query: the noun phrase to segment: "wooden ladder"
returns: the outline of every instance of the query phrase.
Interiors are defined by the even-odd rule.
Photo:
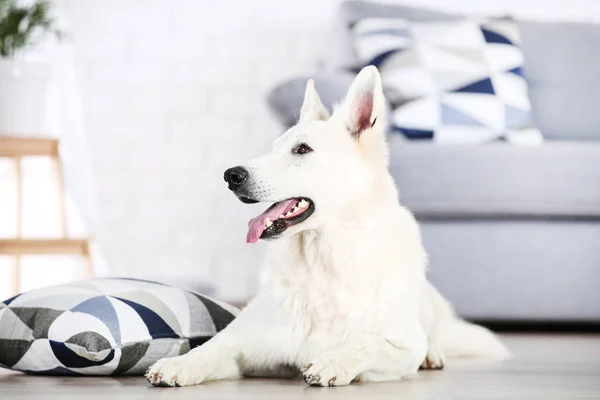
[[[85,275],[90,278],[93,274],[93,267],[90,252],[88,239],[71,239],[67,237],[67,227],[66,204],[63,175],[59,155],[59,139],[44,138],[0,136],[0,157],[6,157],[12,159],[13,168],[16,186],[16,234],[14,238],[0,238],[0,255],[6,255],[12,257],[12,278],[11,291],[13,295],[19,293],[21,284],[21,257],[25,255],[81,255],[85,262]],[[21,159],[30,156],[45,156],[50,157],[54,174],[59,197],[60,234],[58,238],[52,239],[27,239],[22,237],[22,185],[23,179]]]

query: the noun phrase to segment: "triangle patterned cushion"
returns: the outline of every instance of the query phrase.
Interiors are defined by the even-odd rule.
[[[534,127],[527,85],[523,75],[524,56],[521,49],[519,33],[516,23],[510,19],[497,19],[484,21],[464,20],[413,22],[402,19],[369,18],[358,21],[352,28],[353,45],[357,56],[364,65],[375,65],[380,69],[384,90],[393,107],[392,122],[393,129],[411,139],[430,139],[444,143],[478,143],[501,139],[519,143],[539,143],[542,137],[539,131]]]
[[[158,359],[182,354],[205,342],[229,324],[239,312],[236,308],[192,291],[174,288],[160,283],[122,278],[94,279],[30,291],[0,303],[0,366],[25,372],[53,375],[140,375]]]

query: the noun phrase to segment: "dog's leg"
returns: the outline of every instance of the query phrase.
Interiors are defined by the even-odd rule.
[[[206,381],[238,378],[242,376],[244,366],[240,362],[243,348],[252,348],[252,343],[257,337],[254,333],[252,320],[260,320],[260,314],[261,306],[257,307],[250,304],[224,329],[207,342],[185,354],[177,357],[162,359],[155,363],[146,373],[147,381],[155,386],[187,386],[196,385]]]
[[[237,331],[228,327],[203,345],[192,350],[188,353],[177,357],[161,359],[152,366],[146,373],[147,381],[155,386],[189,386],[199,384],[205,381],[237,378],[241,375],[237,360],[239,352],[235,338]]]
[[[372,381],[399,380],[404,377],[413,376],[416,372],[425,352],[424,345],[422,351],[417,351],[396,346],[386,339],[372,335],[365,335],[348,344],[326,353],[305,365],[302,369],[304,379],[306,383],[312,386],[344,386],[355,380],[363,382]]]
[[[451,320],[454,314],[450,305],[433,286],[428,282],[425,288],[421,302],[420,317],[422,325],[427,334],[428,344],[428,349],[427,354],[421,365],[421,369],[444,369],[445,357],[441,346],[439,343],[439,338],[442,330]]]
[[[265,296],[257,298],[243,310],[231,324],[206,343],[184,355],[168,359],[161,359],[147,371],[146,377],[153,386],[189,386],[212,380],[235,379],[247,374],[259,372],[264,375],[280,375],[287,370],[283,367],[289,358],[285,353],[285,349],[291,345],[293,336],[288,324],[284,323],[284,317],[277,313],[273,300]]]

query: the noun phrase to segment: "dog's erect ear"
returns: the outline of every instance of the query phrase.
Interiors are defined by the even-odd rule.
[[[312,121],[323,121],[329,119],[329,112],[326,107],[322,104],[321,100],[314,86],[314,82],[311,78],[307,83],[305,93],[303,104],[302,106],[299,120],[307,122]]]
[[[349,131],[354,138],[358,138],[363,132],[369,129],[382,126],[385,116],[384,114],[386,110],[380,75],[376,67],[372,66],[367,66],[361,70],[354,80],[348,91],[341,110],[346,125]]]

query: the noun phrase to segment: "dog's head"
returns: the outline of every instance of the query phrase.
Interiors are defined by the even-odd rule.
[[[271,153],[251,161],[245,165],[231,168],[226,171],[224,177],[230,188],[241,201],[247,203],[266,202],[273,203],[268,209],[250,221],[247,239],[248,243],[290,235],[308,229],[316,229],[329,221],[343,218],[357,208],[364,199],[372,194],[375,182],[387,166],[387,151],[383,133],[385,129],[385,103],[379,73],[375,67],[370,66],[363,69],[356,77],[341,105],[337,107],[331,117],[319,98],[312,80],[307,83],[304,101],[298,123],[275,141]]]

